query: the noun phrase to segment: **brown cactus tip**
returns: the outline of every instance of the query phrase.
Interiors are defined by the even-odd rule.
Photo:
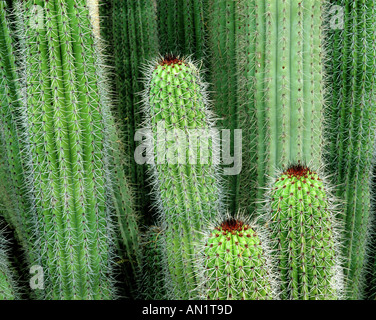
[[[283,172],[283,175],[287,175],[289,178],[294,177],[299,179],[303,177],[304,178],[308,178],[308,175],[317,174],[305,165],[300,163],[296,164],[294,164],[289,166],[287,170]]]
[[[169,66],[180,65],[184,64],[184,61],[177,56],[176,56],[172,54],[168,54],[163,57],[163,58],[159,63],[159,65],[164,66]]]
[[[230,218],[221,223],[222,224],[218,227],[216,229],[224,233],[225,233],[229,232],[233,234],[236,232],[240,232],[249,229],[249,226],[244,223],[243,221],[232,218]]]

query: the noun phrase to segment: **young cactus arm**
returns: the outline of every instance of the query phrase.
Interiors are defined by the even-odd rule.
[[[196,242],[199,238],[203,220],[211,217],[220,209],[221,201],[217,170],[213,156],[217,142],[210,130],[213,126],[207,104],[205,87],[201,81],[199,70],[190,60],[168,56],[152,63],[146,77],[147,81],[145,95],[145,111],[146,120],[150,128],[150,147],[153,164],[151,168],[156,204],[159,210],[159,216],[164,232],[164,246],[171,279],[167,285],[171,286],[172,297],[179,299],[194,298],[197,294],[195,284],[196,280],[193,263],[197,253]],[[187,137],[193,141],[200,137],[198,144],[188,143]],[[201,147],[208,152],[199,151]],[[193,154],[189,150],[193,147]]]
[[[278,260],[278,265],[281,281],[282,299],[307,300],[316,300],[341,299],[343,294],[342,271],[342,264],[340,251],[339,229],[329,197],[327,185],[320,178],[317,173],[302,165],[295,165],[290,167],[270,184],[266,209],[269,217],[266,222],[270,231],[270,237],[274,243],[272,247]]]
[[[276,275],[271,264],[272,256],[267,244],[268,241],[266,237],[260,236],[257,232],[260,228],[253,224],[249,224],[247,219],[238,218],[229,218],[222,221],[219,226],[205,231],[206,234],[203,240],[205,244],[202,248],[202,259],[199,260],[198,268],[201,274],[200,285],[199,283],[201,297],[204,299],[215,300],[269,300],[278,298],[276,287]]]

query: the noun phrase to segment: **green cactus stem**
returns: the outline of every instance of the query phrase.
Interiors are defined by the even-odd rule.
[[[150,226],[144,233],[142,237],[143,238],[142,245],[142,255],[143,259],[142,264],[142,275],[140,287],[141,287],[141,293],[140,297],[145,300],[166,300],[168,296],[167,295],[165,281],[165,268],[163,256],[163,252],[161,238],[164,236],[161,228],[156,226]]]
[[[239,129],[238,118],[237,80],[236,51],[236,39],[237,35],[236,24],[236,7],[244,1],[236,2],[232,0],[208,0],[208,7],[208,67],[210,71],[210,80],[214,110],[218,117],[218,126],[222,129],[230,129],[231,137],[233,137],[235,129]],[[226,177],[226,188],[229,193],[227,203],[231,212],[237,212],[239,187],[238,175],[231,175]],[[234,142],[231,138],[230,155],[234,155]]]
[[[117,220],[117,240],[118,254],[121,259],[123,270],[125,274],[126,295],[134,297],[138,295],[138,288],[137,284],[141,263],[141,255],[139,222],[140,218],[135,208],[134,193],[128,182],[129,180],[125,171],[126,161],[124,155],[124,149],[122,145],[122,141],[119,133],[120,129],[115,123],[114,117],[108,117],[106,124],[109,135],[109,169],[111,173],[112,187],[112,198]]]
[[[221,220],[220,224],[207,230],[205,238],[203,239],[205,244],[202,249],[202,256],[198,268],[202,273],[201,275],[202,279],[199,285],[202,298],[212,300],[269,300],[278,298],[277,287],[277,277],[272,265],[272,258],[267,239],[261,228],[254,223],[249,223],[247,219],[238,217],[233,219],[229,217]]]
[[[323,0],[269,0],[257,1],[253,0],[229,1],[211,1],[213,9],[211,22],[210,41],[213,53],[213,87],[216,113],[223,118],[223,125],[232,129],[242,129],[243,155],[244,162],[239,177],[233,177],[230,186],[233,208],[247,209],[251,214],[259,207],[258,200],[262,200],[267,183],[267,176],[274,176],[275,168],[286,167],[289,162],[301,161],[320,167],[322,163],[323,136],[322,132],[324,99],[323,66]]]
[[[203,221],[213,216],[221,209],[222,199],[217,168],[218,160],[216,156],[218,147],[218,140],[215,133],[212,133],[213,125],[206,94],[206,85],[202,82],[199,70],[195,64],[188,59],[182,59],[172,56],[168,56],[152,62],[145,76],[147,80],[146,84],[144,110],[150,133],[149,142],[149,148],[152,182],[154,186],[155,203],[158,208],[161,225],[164,231],[164,242],[162,246],[165,250],[170,280],[166,281],[173,299],[188,299],[197,297],[196,282],[193,262],[197,253],[196,243],[199,238]]]
[[[376,5],[375,1],[339,1],[332,1],[331,5],[337,5],[342,11],[340,18],[342,26],[335,28],[331,26],[335,22],[335,15],[341,12],[329,11],[333,7],[328,7],[328,32],[327,48],[330,59],[328,63],[328,74],[332,75],[328,80],[330,97],[328,97],[329,105],[327,115],[328,128],[327,132],[328,140],[327,155],[328,173],[333,176],[332,183],[338,186],[336,190],[337,197],[344,200],[343,210],[344,214],[345,232],[344,255],[347,259],[345,274],[349,299],[363,299],[366,294],[365,272],[368,260],[367,255],[372,254],[368,245],[370,240],[371,194],[371,185],[373,162],[373,153],[376,140],[375,132],[376,124],[375,102],[376,46]]]
[[[100,0],[102,8],[101,28],[105,41],[105,47],[107,55],[107,61],[113,68],[113,76],[112,83],[113,99],[116,105],[118,122],[120,126],[121,137],[126,159],[125,171],[128,178],[135,191],[135,209],[139,212],[148,212],[150,208],[149,186],[146,182],[146,165],[135,163],[134,154],[136,146],[135,134],[141,123],[141,98],[139,94],[143,90],[141,67],[151,59],[157,56],[159,48],[157,30],[156,5],[154,1],[148,0],[137,1],[133,0],[114,0],[110,3]],[[150,218],[147,214],[146,220]]]
[[[197,60],[201,60],[205,57],[206,51],[206,20],[207,1],[203,0],[158,0],[156,2],[158,13],[158,36],[160,40],[160,52],[163,54],[173,53],[179,55],[186,56],[190,55]]]
[[[20,291],[16,282],[14,269],[13,271],[9,258],[8,246],[9,244],[5,238],[2,230],[0,230],[0,300],[16,300],[20,299]]]
[[[18,27],[21,41],[20,59],[22,59],[23,75],[22,79],[23,93],[22,119],[27,143],[26,153],[29,158],[28,182],[34,196],[35,208],[40,236],[39,243],[41,265],[44,271],[45,289],[40,294],[42,299],[111,299],[115,297],[115,290],[113,277],[114,255],[113,197],[111,188],[110,153],[111,141],[108,124],[111,117],[103,75],[104,71],[96,35],[94,34],[88,7],[86,1],[80,0],[61,1],[61,0],[49,1],[30,0],[17,2]]]
[[[327,184],[323,182],[318,174],[305,166],[299,164],[291,166],[277,178],[273,180],[269,188],[266,207],[266,220],[272,241],[272,248],[275,252],[280,276],[281,284],[282,299],[305,300],[333,300],[342,298],[343,290],[342,270],[340,250],[339,225],[336,219]]]
[[[26,258],[32,259],[33,243],[34,232],[29,218],[30,204],[25,188],[24,169],[24,160],[21,156],[21,151],[23,147],[22,129],[18,120],[20,113],[20,93],[18,83],[18,78],[14,44],[14,33],[10,25],[9,17],[10,13],[5,1],[0,1],[0,130],[2,170],[8,176],[2,176],[1,183],[3,187],[6,187],[6,192],[9,201],[5,202],[10,210],[7,221],[16,231],[16,236],[23,248],[26,254]]]

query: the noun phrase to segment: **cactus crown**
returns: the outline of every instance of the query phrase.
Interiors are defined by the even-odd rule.
[[[158,63],[163,66],[165,66],[166,65],[174,67],[175,64],[180,65],[182,65],[184,62],[184,60],[180,59],[179,56],[175,56],[174,54],[168,54],[163,57],[163,59]]]
[[[272,260],[272,254],[269,244],[269,240],[263,227],[255,221],[251,221],[249,217],[238,214],[234,217],[228,215],[219,215],[209,221],[206,222],[205,234],[200,244],[196,245],[200,250],[200,259],[197,260],[197,272],[200,278],[198,286],[200,296],[204,299],[264,300],[265,299],[277,299],[279,295],[278,290],[278,282]]]

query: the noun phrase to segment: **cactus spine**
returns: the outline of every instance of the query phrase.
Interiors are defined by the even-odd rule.
[[[273,176],[275,168],[286,167],[291,162],[311,163],[315,167],[321,167],[323,138],[322,131],[324,98],[323,85],[323,54],[322,50],[323,40],[323,2],[319,0],[304,0],[300,1],[286,0],[278,0],[250,1],[240,1],[236,7],[237,57],[237,86],[239,126],[243,131],[243,154],[245,159],[238,188],[240,190],[239,201],[244,201],[241,207],[247,207],[251,213],[255,208],[255,199],[262,200],[267,176]]]
[[[205,86],[201,80],[198,68],[189,60],[169,56],[152,62],[146,75],[145,108],[146,120],[150,127],[151,172],[155,191],[155,199],[159,209],[159,216],[164,233],[164,242],[162,246],[166,249],[166,258],[171,280],[166,283],[170,286],[168,290],[174,299],[184,299],[193,298],[197,295],[193,262],[197,253],[196,243],[200,236],[203,220],[215,215],[221,205],[220,191],[217,174],[216,160],[217,138],[211,131],[213,126],[208,108]],[[200,138],[196,146],[193,142]]]
[[[112,204],[109,199],[109,155],[108,129],[106,125],[111,114],[104,98],[103,72],[86,2],[77,0],[65,1],[45,1],[21,1],[17,3],[17,9],[20,39],[24,39],[20,56],[23,60],[23,121],[30,165],[29,172],[29,183],[34,196],[36,212],[41,235],[39,241],[41,263],[45,273],[45,289],[41,294],[44,299],[109,299],[113,297],[114,289],[112,277],[113,255],[112,244],[114,240],[111,211]]]
[[[327,185],[322,181],[317,173],[302,165],[292,165],[270,184],[266,209],[268,218],[266,222],[270,231],[270,237],[273,242],[272,249],[276,251],[281,282],[282,299],[307,300],[316,300],[341,299],[343,294],[342,269],[339,252],[341,248],[338,236],[340,231],[336,220]]]
[[[350,299],[361,299],[364,295],[364,272],[367,262],[367,245],[369,241],[369,235],[371,203],[371,184],[373,161],[373,154],[375,143],[376,114],[374,110],[375,104],[376,45],[376,6],[375,1],[350,1],[341,0],[330,3],[339,6],[344,10],[343,20],[344,24],[342,29],[329,29],[328,50],[332,60],[328,62],[328,68],[332,76],[329,80],[331,97],[327,115],[328,123],[328,138],[327,158],[328,170],[333,176],[333,184],[338,185],[337,196],[345,201],[344,209],[345,233],[344,254],[347,259],[345,274],[347,280],[347,289]]]
[[[221,220],[220,224],[213,228],[210,228],[203,240],[205,244],[202,249],[202,257],[199,261],[198,270],[201,270],[201,275],[202,279],[199,285],[202,298],[212,300],[269,300],[277,298],[276,275],[273,270],[270,250],[267,244],[268,240],[262,232],[260,227],[255,224],[251,224],[245,218],[228,218]]]

